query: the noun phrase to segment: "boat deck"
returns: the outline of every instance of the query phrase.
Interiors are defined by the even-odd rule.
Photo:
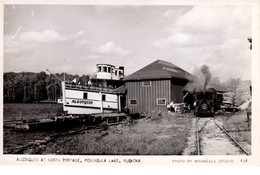
[[[116,89],[110,88],[99,87],[91,86],[84,85],[68,84],[66,83],[65,85],[66,89],[70,89],[85,90],[98,91],[98,92],[102,91],[100,92],[107,92],[111,93]]]

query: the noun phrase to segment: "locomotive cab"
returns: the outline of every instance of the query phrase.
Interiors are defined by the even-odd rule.
[[[214,115],[214,105],[215,97],[214,92],[207,91],[205,92],[196,92],[194,95],[195,101],[194,112],[195,116],[200,117],[213,117]]]

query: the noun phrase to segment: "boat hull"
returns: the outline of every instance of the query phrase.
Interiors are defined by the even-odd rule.
[[[79,86],[66,85],[66,87],[63,83],[63,95],[66,97],[62,99],[63,105],[63,110],[68,114],[90,114],[103,113],[120,112],[122,108],[121,109],[120,95],[116,93],[113,93],[112,90],[96,88],[95,87]]]
[[[65,105],[64,107],[64,111],[67,111],[68,114],[90,114],[105,113],[111,113],[117,111],[117,109],[103,109],[103,111],[101,111],[100,107],[96,107],[80,106],[69,106]]]

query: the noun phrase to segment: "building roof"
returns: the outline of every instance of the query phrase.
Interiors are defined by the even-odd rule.
[[[190,80],[192,76],[192,75],[184,70],[173,64],[172,63],[161,60],[157,60],[152,63],[146,66],[130,75],[123,79],[125,80],[124,81],[144,80],[163,79],[179,78],[180,79]]]
[[[112,92],[120,94],[124,94],[126,91],[126,86],[124,85],[121,86],[113,90]]]

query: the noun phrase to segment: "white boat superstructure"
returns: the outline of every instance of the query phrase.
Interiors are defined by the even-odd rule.
[[[63,110],[70,114],[90,114],[99,113],[118,112],[122,112],[122,104],[121,102],[124,97],[122,93],[114,91],[116,87],[117,89],[119,83],[123,77],[123,67],[120,67],[120,69],[108,64],[97,64],[97,71],[96,75],[95,82],[103,82],[99,86],[85,85],[81,85],[73,83],[65,83],[65,81],[62,81],[62,88],[63,96],[62,100],[59,101],[63,103]],[[107,88],[112,85],[113,88]]]
[[[110,80],[122,80],[124,77],[124,67],[120,66],[122,67],[116,68],[115,66],[108,64],[97,64],[96,67],[97,68],[96,77],[97,79]]]

